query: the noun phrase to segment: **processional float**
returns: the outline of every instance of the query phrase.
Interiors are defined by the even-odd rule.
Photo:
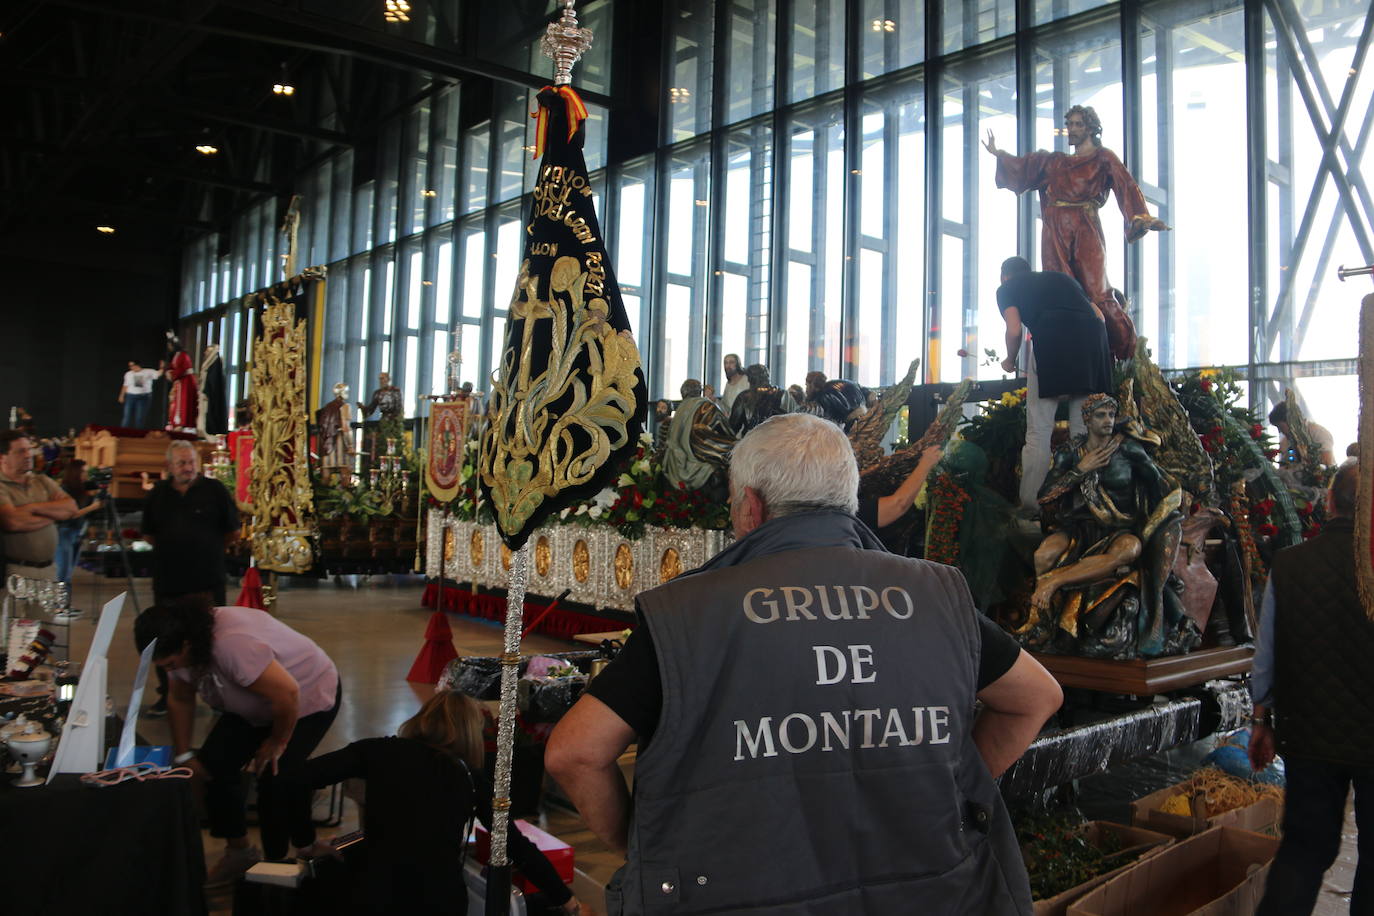
[[[486,913],[508,913],[511,869],[507,848],[510,784],[523,607],[529,573],[529,535],[548,517],[608,486],[620,463],[635,450],[646,413],[647,393],[638,353],[593,206],[593,194],[582,151],[587,111],[571,84],[571,68],[590,47],[592,31],[579,27],[572,0],[562,0],[562,16],[548,27],[540,47],[555,63],[554,83],[538,92],[536,157],[543,156],[525,229],[525,247],[510,305],[504,347],[493,381],[477,470],[481,498],[490,503],[499,534],[512,553],[501,664],[500,701]]]

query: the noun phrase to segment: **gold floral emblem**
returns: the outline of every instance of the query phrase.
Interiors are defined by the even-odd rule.
[[[590,553],[586,541],[580,539],[575,542],[572,553],[572,569],[575,580],[580,583],[584,583],[588,580],[590,573]]]
[[[679,552],[675,548],[669,547],[662,553],[659,572],[661,582],[667,582],[676,577],[682,572]]]
[[[617,546],[614,558],[614,575],[617,586],[622,590],[627,590],[631,587],[633,580],[634,564],[632,551],[628,543],[623,542]]]
[[[534,549],[535,571],[540,577],[547,577],[550,568],[552,559],[552,552],[550,542],[546,536],[539,536]]]
[[[480,568],[484,562],[484,543],[482,531],[474,529],[470,538],[469,551],[471,562],[474,567]]]

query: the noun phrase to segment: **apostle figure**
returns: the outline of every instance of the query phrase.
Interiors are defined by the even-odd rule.
[[[401,439],[403,435],[403,417],[404,411],[402,391],[391,383],[391,378],[388,372],[382,371],[378,377],[378,387],[372,394],[368,403],[357,402],[360,413],[360,419],[365,420],[375,411],[381,413],[378,432],[383,443],[388,439]]]
[[[746,375],[742,368],[740,358],[737,354],[732,353],[724,355],[722,363],[726,383],[720,398],[722,408],[727,415],[731,412],[734,402],[738,396],[749,388],[749,383]]]
[[[712,401],[703,396],[702,382],[688,378],[679,389],[682,397],[666,434],[662,473],[669,486],[701,489],[712,483],[723,486],[721,471],[725,469],[736,438],[723,411]]]
[[[1162,231],[1170,228],[1149,212],[1137,183],[1112,151],[1100,146],[1102,125],[1093,108],[1075,105],[1065,113],[1065,130],[1074,154],[1038,151],[1019,157],[997,148],[992,131],[988,131],[985,148],[997,157],[996,186],[1017,192],[1039,191],[1042,222],[1042,269],[1066,273],[1076,278],[1106,322],[1112,351],[1118,359],[1127,359],[1135,352],[1135,331],[1130,319],[1114,297],[1105,270],[1105,237],[1097,212],[1112,192],[1124,217],[1127,242],[1134,242],[1152,230]]]
[[[322,477],[329,482],[337,471],[346,476],[353,466],[353,446],[351,424],[351,406],[349,402],[349,389],[346,383],[340,382],[333,387],[335,398],[316,412],[317,432],[317,441]]]
[[[751,429],[770,417],[778,414],[796,412],[799,406],[791,394],[784,390],[772,386],[767,367],[761,364],[753,364],[745,371],[749,387],[735,398],[730,414],[730,424],[736,435],[741,437]]]
[[[1117,431],[1118,401],[1100,392],[1086,397],[1081,411],[1088,431],[1059,451],[1039,496],[1052,530],[1035,552],[1036,585],[1029,618],[1018,631],[1028,646],[1046,651],[1114,658],[1152,657],[1183,652],[1200,643],[1200,634],[1184,612],[1177,588],[1166,587],[1180,543],[1182,491],[1171,486],[1144,446],[1154,438],[1132,417]]]
[[[169,356],[165,373],[170,385],[166,430],[196,432],[199,403],[198,386],[191,358],[182,347],[177,337],[170,330],[167,334],[167,344]]]

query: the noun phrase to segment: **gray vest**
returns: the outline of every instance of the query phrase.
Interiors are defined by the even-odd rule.
[[[729,567],[684,577],[638,596],[657,650],[664,700],[653,742],[638,758],[628,860],[618,890],[607,893],[612,913],[927,914],[1030,914],[1028,881],[1006,810],[970,736],[981,638],[964,578],[954,568],[841,545],[785,550]]]

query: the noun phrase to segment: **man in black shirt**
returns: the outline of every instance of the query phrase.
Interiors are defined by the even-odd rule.
[[[219,480],[202,476],[199,452],[189,440],[173,440],[167,451],[168,478],[158,482],[146,498],[142,521],[143,538],[155,547],[153,562],[154,603],[161,605],[190,594],[206,593],[213,597],[215,606],[226,605],[226,577],[225,548],[238,534],[239,516],[232,496]],[[148,711],[148,715],[165,715],[165,673],[158,667],[159,699]]]
[[[1001,366],[1009,374],[1017,370],[1018,356],[1027,380],[1027,432],[1023,450],[1020,492],[1021,511],[1029,515],[1038,514],[1037,495],[1051,464],[1050,444],[1059,400],[1070,399],[1069,420],[1072,435],[1086,433],[1080,413],[1084,396],[1113,391],[1112,364],[1104,319],[1073,276],[1055,271],[1034,272],[1023,258],[1011,257],[1002,263],[997,303],[1005,322],[1007,355]],[[1031,333],[1031,341],[1023,348],[1023,328]]]

